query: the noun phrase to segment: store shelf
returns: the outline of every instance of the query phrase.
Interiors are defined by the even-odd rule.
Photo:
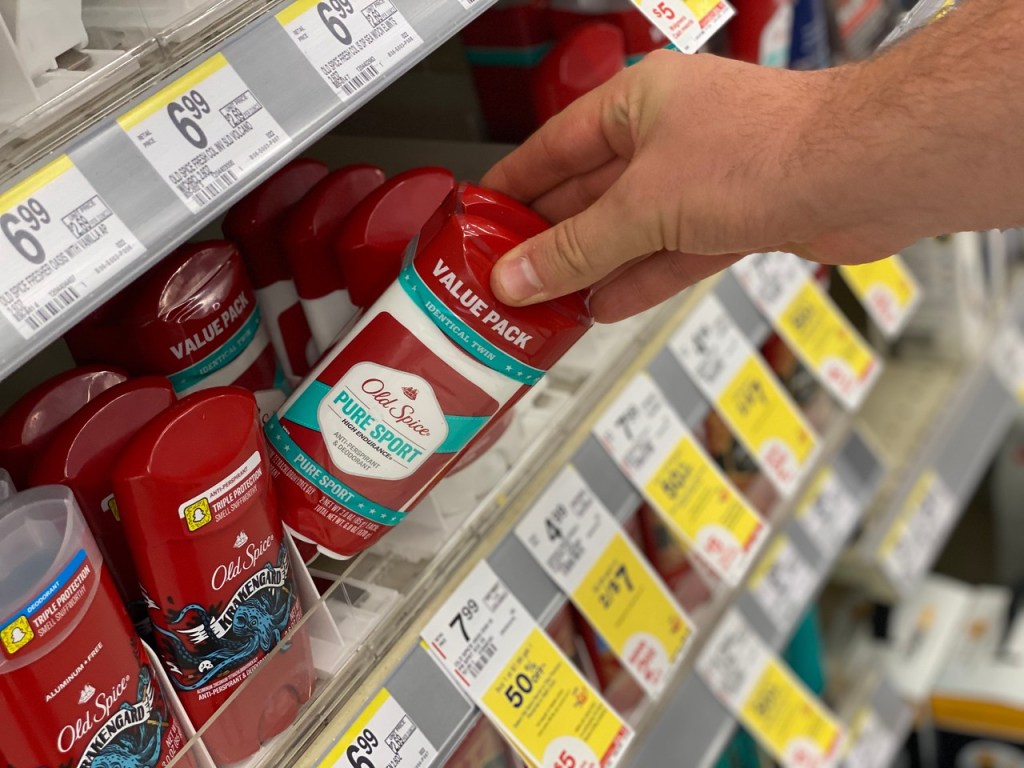
[[[75,300],[26,339],[6,316],[0,316],[0,378],[10,373],[203,226],[217,218],[249,190],[358,109],[494,2],[477,0],[468,9],[458,0],[394,0],[394,6],[423,42],[343,101],[310,63],[275,15],[290,6],[290,1],[260,7],[259,16],[230,17],[237,29],[225,35],[193,36],[187,43],[161,42],[164,58],[169,54],[179,68],[172,72],[158,67],[159,77],[149,77],[109,114],[76,134],[90,114],[84,110],[63,120],[61,133],[47,144],[45,157],[22,148],[17,169],[0,182],[0,196],[46,167],[57,155],[66,154],[101,200],[141,244],[141,250],[121,260],[119,269],[109,269]],[[116,120],[165,87],[184,80],[217,55],[222,55],[258,102],[283,130],[283,139],[251,163],[232,186],[196,212],[175,193]],[[0,259],[23,265],[21,257],[6,240],[0,237]],[[97,264],[110,254],[90,252]],[[0,279],[0,294],[10,286]]]

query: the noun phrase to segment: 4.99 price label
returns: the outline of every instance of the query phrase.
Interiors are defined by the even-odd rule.
[[[839,267],[840,274],[886,338],[892,339],[898,337],[921,300],[920,288],[907,267],[897,254],[886,259],[861,265],[843,265]]]
[[[493,723],[530,762],[543,768],[609,768],[617,763],[634,733],[590,685],[548,636],[538,626],[486,562],[480,562],[421,633],[426,648],[459,688],[464,689]]]
[[[516,529],[517,536],[605,641],[638,682],[654,697],[663,690],[673,667],[682,657],[694,631],[692,622],[668,591],[615,519],[572,465],[564,468],[526,514]]]
[[[423,41],[390,0],[299,0],[278,13],[276,17],[303,54],[342,101],[349,100],[420,46]]]
[[[24,339],[29,339],[143,253],[144,247],[101,197],[67,156],[62,156],[1,195],[0,200],[0,311]]]
[[[289,139],[286,133],[221,54],[217,54],[118,119],[118,123],[168,185],[193,213],[197,213],[239,183],[245,175],[283,147]]]
[[[637,7],[678,49],[685,53],[696,53],[735,13],[733,7],[724,0],[634,0]]]
[[[814,460],[820,448],[815,434],[795,404],[715,296],[710,295],[699,304],[669,341],[669,348],[695,383],[781,494],[789,498],[796,490],[807,468]]]
[[[640,374],[632,380],[599,420],[594,429],[595,436],[635,486],[682,540],[721,578],[733,584],[739,583],[768,532],[768,526],[746,502],[696,440],[649,375]]]
[[[359,717],[319,763],[317,768],[427,768],[437,755],[437,750],[386,689],[381,689]]]

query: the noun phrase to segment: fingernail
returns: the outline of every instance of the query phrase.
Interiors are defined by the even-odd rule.
[[[532,264],[524,257],[519,256],[501,261],[495,268],[496,279],[506,300],[516,303],[523,302],[537,295],[543,290],[543,286]]]

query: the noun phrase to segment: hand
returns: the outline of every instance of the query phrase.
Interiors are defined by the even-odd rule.
[[[826,170],[827,163],[809,160],[821,115],[831,107],[846,70],[806,73],[771,70],[705,55],[687,56],[672,52],[656,52],[572,104],[490,170],[481,183],[528,203],[556,225],[506,254],[493,269],[492,286],[499,300],[513,305],[534,303],[594,285],[591,307],[596,320],[609,323],[647,309],[754,251],[788,250],[819,261],[862,262],[884,257],[916,238],[893,231],[866,229],[848,219],[832,188],[841,181]],[[852,203],[846,207],[872,221],[872,215]]]

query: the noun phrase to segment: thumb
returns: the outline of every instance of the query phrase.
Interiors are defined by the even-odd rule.
[[[633,208],[625,191],[623,176],[596,201],[577,215],[566,219],[509,251],[493,267],[490,286],[499,300],[510,305],[532,304],[561,296],[597,283],[622,265],[658,249],[651,232],[657,229],[648,226],[637,216],[632,215]]]

